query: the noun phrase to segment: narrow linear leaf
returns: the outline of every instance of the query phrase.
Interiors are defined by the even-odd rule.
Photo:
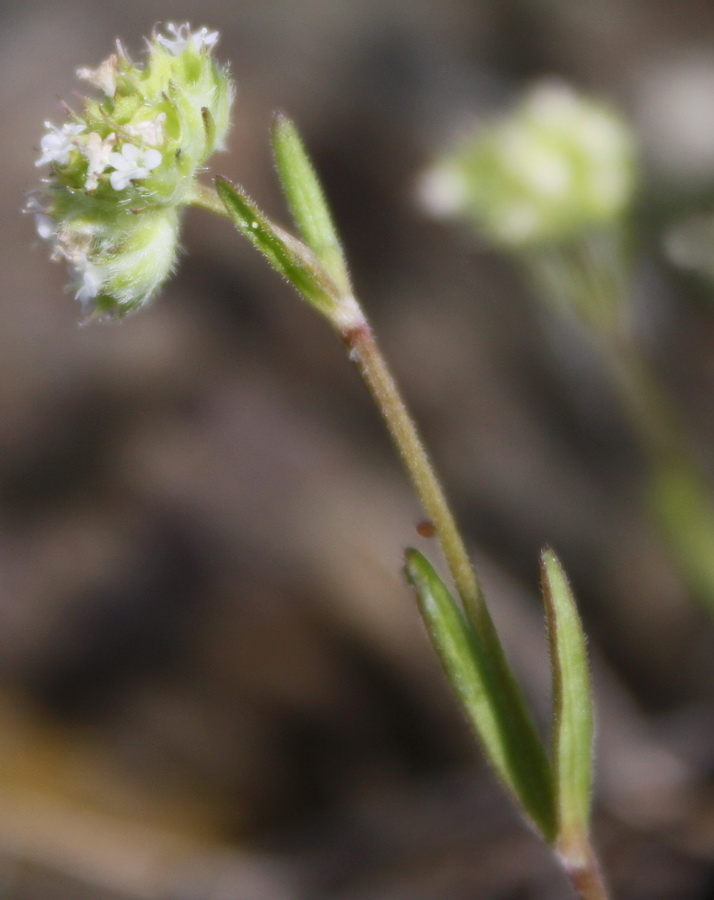
[[[548,759],[528,714],[515,681],[500,650],[494,654],[480,645],[463,612],[429,562],[417,550],[407,550],[405,574],[416,595],[422,617],[449,681],[493,768],[512,793],[526,815],[550,843],[555,835],[555,818],[551,774]],[[505,672],[500,660],[507,666]]]
[[[311,251],[299,241],[269,220],[244,190],[221,176],[215,179],[216,189],[230,216],[237,228],[263,255],[272,266],[312,305],[330,319],[335,313],[338,290],[329,276]]]
[[[593,710],[586,640],[571,589],[561,564],[553,551],[547,548],[541,555],[541,576],[550,648],[553,686],[553,757],[556,803],[559,833],[558,840],[564,846],[574,846],[588,834],[592,783],[593,733]]]
[[[294,123],[283,114],[277,114],[274,121],[272,137],[274,156],[286,199],[302,238],[325,268],[338,288],[345,294],[351,293],[350,281],[345,258],[335,226],[320,183]]]

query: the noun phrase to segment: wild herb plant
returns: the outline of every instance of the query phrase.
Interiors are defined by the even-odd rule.
[[[560,315],[576,320],[594,347],[638,439],[645,463],[643,485],[644,501],[688,590],[714,615],[714,510],[709,489],[673,400],[642,347],[633,313],[632,287],[637,245],[634,234],[633,207],[638,186],[638,167],[634,136],[627,122],[605,104],[579,95],[561,83],[549,82],[535,87],[511,113],[479,127],[443,156],[423,177],[420,194],[426,207],[438,216],[457,218],[469,224],[481,238],[510,257],[523,272],[534,293]]]
[[[102,92],[60,126],[47,124],[38,165],[49,165],[49,177],[27,206],[36,216],[38,234],[50,244],[53,259],[67,262],[86,317],[118,319],[147,304],[174,268],[181,213],[192,204],[227,217],[264,257],[335,330],[375,400],[441,546],[451,582],[448,586],[421,552],[407,549],[404,571],[444,671],[491,766],[527,820],[553,850],[581,898],[605,900],[607,894],[590,838],[593,714],[585,638],[567,578],[554,552],[546,548],[541,557],[542,588],[548,628],[553,690],[551,748],[544,746],[504,652],[462,537],[418,433],[353,290],[347,262],[319,182],[292,121],[277,115],[272,132],[273,153],[297,236],[270,221],[244,189],[219,176],[210,187],[197,179],[212,152],[225,142],[233,91],[227,70],[211,58],[218,33],[169,23],[164,34],[156,30],[149,41],[145,65],[134,64],[121,46],[95,70],[80,69],[78,74]]]

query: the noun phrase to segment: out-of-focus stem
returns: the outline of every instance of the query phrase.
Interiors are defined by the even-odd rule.
[[[689,444],[686,426],[678,413],[667,389],[633,337],[628,319],[627,267],[617,240],[609,244],[602,235],[599,240],[586,241],[534,255],[525,261],[530,273],[544,295],[555,300],[560,308],[574,312],[589,332],[608,371],[619,399],[641,445],[646,465],[645,491],[651,512],[683,581],[694,596],[714,615],[714,511],[703,471]]]

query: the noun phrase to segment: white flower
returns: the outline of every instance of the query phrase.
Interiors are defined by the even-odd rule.
[[[36,232],[41,239],[49,241],[55,238],[56,232],[56,221],[49,215],[47,206],[40,202],[37,196],[30,196],[23,210],[24,213],[33,215],[35,222]]]
[[[208,28],[204,26],[192,35],[193,42],[197,50],[200,50],[205,47],[208,51],[212,48],[218,40],[219,36],[219,32],[216,30],[209,32]]]
[[[114,97],[116,90],[116,82],[118,63],[118,58],[116,54],[112,54],[108,59],[101,63],[97,69],[81,68],[76,71],[77,77],[88,81],[98,87],[109,97]]]
[[[70,155],[76,144],[74,137],[86,129],[86,125],[70,123],[65,123],[61,129],[46,121],[45,126],[50,131],[41,138],[40,145],[42,156],[35,162],[36,167],[53,161],[61,165],[66,165],[69,161]]]
[[[89,265],[88,256],[91,246],[91,235],[88,229],[81,229],[77,231],[73,231],[66,227],[60,227],[54,235],[54,239],[52,258],[56,260],[64,260],[77,269],[84,269]]]
[[[80,148],[88,160],[88,167],[85,187],[87,191],[95,190],[98,185],[98,176],[102,174],[109,165],[110,157],[117,138],[113,132],[104,141],[97,132],[91,132],[87,137],[87,142]]]
[[[203,47],[209,49],[218,41],[219,31],[210,32],[205,26],[192,34],[189,23],[184,23],[178,26],[174,23],[166,23],[166,30],[174,37],[167,37],[163,35],[157,35],[156,40],[173,55],[177,56],[184,52],[191,41],[196,50],[200,51]]]
[[[70,268],[76,290],[76,298],[86,305],[99,294],[102,285],[105,279],[105,274],[102,268],[89,260],[92,252],[92,235],[90,231],[81,229],[77,231],[61,227],[56,232],[54,229],[50,237],[53,241],[52,259],[66,262]]]
[[[43,213],[35,213],[35,224],[37,233],[40,238],[44,240],[50,240],[56,236],[56,223],[54,219],[48,215]]]
[[[141,142],[148,144],[155,147],[160,145],[164,140],[164,130],[163,126],[166,119],[166,113],[162,112],[153,119],[123,126],[123,131],[132,136],[139,138]]]
[[[87,262],[85,267],[76,269],[75,274],[75,283],[78,288],[75,295],[76,299],[85,305],[97,296],[101,287],[103,280],[103,273],[100,267]]]
[[[123,190],[132,181],[147,177],[148,173],[162,163],[162,155],[157,149],[151,149],[143,151],[136,146],[128,143],[123,145],[120,152],[112,152],[109,156],[109,164],[116,170],[110,174],[110,185],[117,191]]]

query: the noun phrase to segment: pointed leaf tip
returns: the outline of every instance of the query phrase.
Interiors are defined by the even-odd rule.
[[[277,112],[273,118],[272,139],[274,156],[286,200],[301,237],[312,251],[328,273],[340,292],[349,296],[351,289],[346,261],[336,229],[318,177],[305,149],[297,129],[292,120],[282,112]]]
[[[586,640],[572,592],[565,572],[553,549],[545,548],[541,555],[541,575],[551,657],[553,696],[553,759],[559,843],[565,847],[579,842],[588,834],[592,783],[593,749],[593,708]]]
[[[509,668],[494,632],[488,645],[479,641],[460,607],[445,584],[425,557],[416,549],[406,551],[405,574],[416,595],[423,621],[450,683],[493,768],[515,797],[525,814],[540,830],[546,840],[552,841],[555,830],[550,766],[541,742],[535,730],[514,677]]]

